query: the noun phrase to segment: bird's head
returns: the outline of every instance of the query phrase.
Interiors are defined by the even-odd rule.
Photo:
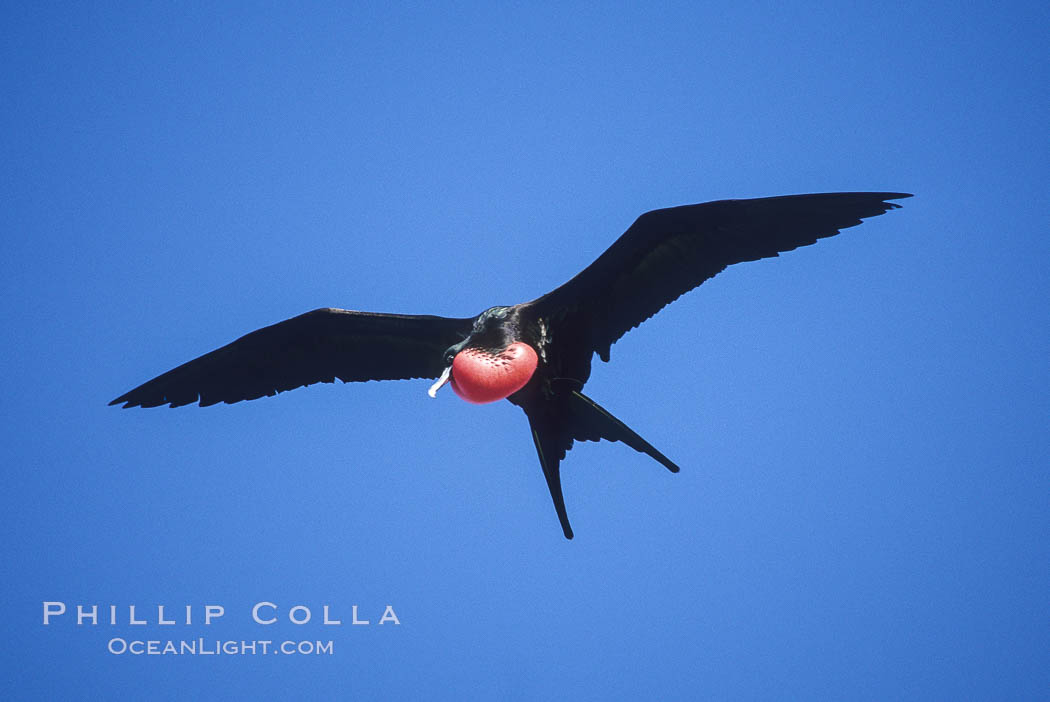
[[[534,374],[538,364],[537,352],[520,338],[514,307],[493,307],[479,315],[469,336],[445,351],[444,360],[446,367],[437,381],[427,392],[432,398],[445,383],[450,383],[455,393],[466,401],[477,404],[489,403],[508,397],[525,386]]]

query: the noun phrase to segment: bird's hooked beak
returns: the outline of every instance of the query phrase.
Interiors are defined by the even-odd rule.
[[[452,365],[448,365],[439,378],[428,390],[428,395],[432,398],[436,398],[437,391],[451,379]]]

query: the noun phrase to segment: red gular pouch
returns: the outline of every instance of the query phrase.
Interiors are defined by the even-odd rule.
[[[480,348],[467,348],[457,354],[452,362],[451,385],[457,396],[471,403],[482,404],[504,399],[524,387],[532,376],[538,364],[537,354],[532,347],[522,342],[514,342],[498,353]]]

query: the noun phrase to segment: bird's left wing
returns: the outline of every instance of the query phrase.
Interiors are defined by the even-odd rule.
[[[111,403],[131,407],[181,406],[198,402],[201,406],[255,399],[319,382],[382,380],[438,377],[444,368],[443,351],[469,335],[474,319],[370,313],[323,307],[250,333],[233,342],[167,372],[114,399]]]
[[[655,210],[641,215],[613,245],[569,282],[529,304],[534,313],[544,318],[561,333],[582,338],[585,347],[609,361],[609,347],[628,331],[646,320],[665,306],[734,263],[771,257],[832,235],[900,206],[888,201],[911,196],[905,193],[883,192],[846,192],[809,194],[741,200],[727,200]]]

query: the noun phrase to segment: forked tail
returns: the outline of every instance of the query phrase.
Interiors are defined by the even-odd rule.
[[[524,408],[528,417],[535,445],[553,502],[566,538],[573,539],[573,533],[568,519],[563,496],[560,475],[560,463],[575,440],[586,441],[619,441],[639,452],[650,456],[672,472],[679,472],[679,467],[621,421],[588,397],[577,391],[572,392],[542,407]]]

